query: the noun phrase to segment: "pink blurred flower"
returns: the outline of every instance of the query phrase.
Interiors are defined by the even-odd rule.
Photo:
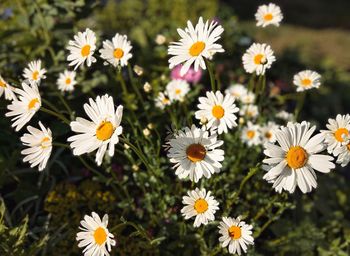
[[[171,72],[171,78],[174,79],[179,79],[184,80],[190,83],[198,83],[201,78],[202,74],[202,70],[199,68],[197,72],[191,67],[189,69],[187,73],[183,76],[180,75],[181,65],[178,65],[174,67]]]

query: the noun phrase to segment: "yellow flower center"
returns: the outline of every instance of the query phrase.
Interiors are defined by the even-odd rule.
[[[39,101],[38,98],[35,98],[33,99],[29,102],[28,107],[29,110],[35,107],[36,104],[40,102]]]
[[[273,15],[271,13],[267,13],[269,14],[264,15],[264,20],[267,21],[271,21],[273,19]]]
[[[124,51],[120,48],[116,48],[113,53],[113,56],[117,59],[121,59],[124,55]]]
[[[201,198],[197,200],[196,199],[194,206],[194,208],[199,214],[202,213],[206,212],[208,209],[208,204],[206,200]]]
[[[94,236],[93,234],[96,244],[98,244],[100,247],[107,239],[107,234],[103,227],[98,227],[94,232]]]
[[[266,138],[269,139],[272,137],[272,133],[270,132],[266,132],[265,135]]]
[[[69,78],[67,78],[65,82],[67,86],[68,85],[71,83],[71,79]]]
[[[212,109],[212,114],[215,118],[220,119],[224,116],[225,111],[222,106],[218,105],[215,105]]]
[[[305,87],[307,87],[311,85],[312,81],[310,79],[306,78],[304,79],[302,79],[301,84]]]
[[[334,133],[334,137],[335,137],[337,141],[342,142],[344,142],[343,137],[344,135],[347,136],[349,135],[349,131],[345,128],[340,128]]]
[[[48,137],[44,137],[41,142],[41,147],[43,148],[47,148],[48,147],[45,142],[49,142],[50,140],[50,138]]]
[[[303,148],[299,146],[292,146],[289,150],[286,155],[286,159],[288,164],[290,168],[297,169],[298,169],[304,166],[306,163],[308,159],[308,155],[304,148]]]
[[[177,95],[181,93],[181,89],[176,89],[175,92],[176,96]]]
[[[248,130],[246,134],[249,139],[253,139],[255,135],[255,131],[251,130]]]
[[[190,55],[194,57],[195,56],[196,56],[200,55],[205,48],[206,44],[203,42],[201,41],[199,41],[195,43],[190,47],[189,51]]]
[[[167,98],[163,98],[162,102],[164,105],[169,103],[169,99]]]
[[[104,141],[110,139],[114,131],[114,128],[111,122],[107,121],[103,121],[98,127],[96,130],[96,136],[98,140]]]
[[[266,63],[266,59],[264,55],[262,54],[259,54],[255,55],[254,59],[254,63],[257,65],[265,64]]]
[[[5,88],[6,87],[6,83],[4,81],[0,80],[0,87],[4,87]]]
[[[87,44],[88,45],[83,46],[81,50],[81,54],[83,57],[87,57],[90,53],[91,46]]]
[[[200,161],[204,159],[206,155],[206,150],[204,146],[200,144],[191,144],[191,145],[187,147],[186,152],[187,158],[191,161],[195,163]]]
[[[34,71],[32,74],[32,78],[33,80],[37,80],[39,75],[39,72],[38,71]]]
[[[232,239],[239,239],[241,236],[241,228],[237,226],[231,226],[228,231],[229,235],[231,238]]]

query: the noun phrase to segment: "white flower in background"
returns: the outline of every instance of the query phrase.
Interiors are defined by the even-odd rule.
[[[241,102],[244,104],[254,104],[256,97],[254,93],[249,91],[241,97]]]
[[[152,87],[150,83],[149,82],[145,82],[143,86],[144,91],[147,93],[149,93],[152,89]]]
[[[254,73],[254,72],[258,75],[264,75],[266,70],[270,68],[272,64],[276,59],[274,55],[274,53],[269,45],[265,44],[254,43],[247,49],[246,53],[242,57],[244,69],[249,73]]]
[[[252,234],[252,230],[253,226],[245,223],[246,222],[242,221],[240,216],[236,218],[223,217],[218,227],[220,232],[221,236],[218,240],[222,243],[222,247],[228,247],[229,253],[234,254],[236,253],[241,256],[242,250],[245,254],[247,251],[247,245],[254,245],[254,239]]]
[[[65,70],[65,71],[59,74],[59,77],[57,81],[58,89],[62,91],[62,92],[67,91],[73,91],[74,89],[74,87],[77,83],[76,79],[75,81],[76,73],[77,72],[71,71]]]
[[[248,93],[248,91],[246,87],[244,85],[240,84],[232,84],[225,92],[226,94],[230,94],[238,100],[242,100],[242,97]]]
[[[185,205],[181,210],[182,215],[184,216],[186,220],[195,216],[194,227],[200,227],[203,223],[203,225],[207,225],[209,221],[215,220],[215,213],[219,208],[218,206],[219,204],[211,194],[211,191],[206,192],[205,188],[201,190],[197,188],[196,189],[188,192],[188,196],[183,196],[183,204]]]
[[[144,72],[144,70],[141,66],[135,65],[134,64],[133,70],[137,75],[138,76],[142,76]]]
[[[333,157],[328,155],[318,154],[320,152],[324,150],[324,137],[321,133],[311,137],[317,126],[310,127],[310,123],[304,121],[301,123],[288,123],[287,127],[282,127],[274,132],[275,134],[278,145],[270,143],[265,143],[265,148],[264,153],[268,158],[262,161],[266,164],[264,167],[268,172],[264,175],[264,179],[273,184],[273,188],[279,193],[283,190],[293,193],[298,186],[303,193],[306,193],[317,187],[316,176],[315,170],[323,173],[327,173],[336,166],[332,163]]]
[[[267,124],[263,125],[260,129],[261,139],[262,137],[263,142],[269,142],[273,143],[276,141],[275,130],[279,128],[279,126],[275,123],[271,121],[270,120]]]
[[[293,83],[297,86],[297,90],[298,92],[311,89],[312,88],[319,88],[319,87],[321,84],[321,75],[314,71],[309,70],[305,70],[300,72],[295,75],[294,74]]]
[[[257,117],[259,113],[258,108],[256,105],[250,104],[248,105],[243,105],[240,110],[240,115],[244,116],[250,119],[253,119]]]
[[[321,132],[324,136],[325,142],[327,145],[327,151],[331,154],[337,148],[341,147],[344,142],[346,137],[350,136],[350,116],[349,114],[343,115],[338,114],[335,119],[328,119],[328,124],[325,126],[329,129],[327,130],[321,130]]]
[[[70,61],[69,66],[75,66],[74,69],[75,70],[86,61],[87,66],[90,67],[92,63],[96,62],[96,58],[94,57],[93,56],[94,52],[96,49],[96,37],[94,32],[88,28],[83,32],[78,32],[78,34],[74,36],[74,40],[70,40],[68,44],[67,48],[70,52],[67,58],[67,61]]]
[[[45,74],[47,69],[41,68],[41,60],[37,60],[29,63],[27,68],[24,69],[23,73],[23,77],[31,82],[36,82],[39,86],[40,84],[41,79],[45,79],[46,78]]]
[[[23,90],[18,88],[13,91],[18,95],[18,99],[13,100],[7,107],[10,111],[5,114],[8,117],[14,117],[10,120],[13,122],[12,127],[15,127],[15,130],[18,131],[27,123],[29,122],[36,112],[40,109],[41,105],[41,99],[38,88],[37,84],[34,82],[27,84],[26,82],[22,82]]]
[[[247,126],[245,126],[242,130],[241,136],[241,140],[249,146],[251,146],[249,147],[259,145],[261,144],[260,131],[260,126],[249,121],[248,120]]]
[[[133,56],[130,52],[132,48],[131,44],[128,40],[126,35],[121,35],[117,33],[112,39],[112,41],[106,39],[103,43],[103,48],[99,50],[100,54],[101,54],[101,58],[105,60],[104,65],[112,64],[116,68],[119,64],[121,67],[129,65],[128,64],[128,60]]]
[[[190,88],[188,83],[186,81],[182,80],[172,80],[167,84],[166,89],[167,94],[169,97],[170,101],[174,101],[176,100],[183,101],[185,95],[189,92]]]
[[[16,98],[16,97],[13,91],[14,91],[14,88],[11,86],[3,79],[1,75],[0,76],[0,97],[4,94],[6,100],[15,100]]]
[[[163,93],[164,92],[159,92],[157,98],[155,99],[155,103],[156,107],[159,107],[157,108],[163,109],[167,106],[171,104],[171,102],[168,96]]]
[[[276,115],[277,118],[287,121],[292,121],[294,120],[294,116],[293,114],[283,110],[279,112]]]
[[[207,125],[206,123],[207,128],[211,128],[218,129],[218,134],[227,133],[229,128],[230,129],[237,126],[236,119],[237,119],[236,114],[239,110],[234,103],[235,102],[235,98],[229,94],[226,94],[224,98],[223,94],[219,91],[215,92],[211,91],[206,93],[206,97],[200,97],[198,106],[199,110],[195,112],[195,117],[200,120],[205,117],[208,121]]]
[[[122,126],[120,126],[123,110],[123,108],[120,104],[115,111],[113,98],[107,94],[103,96],[97,96],[96,100],[89,98],[89,104],[84,104],[84,109],[86,113],[92,121],[79,117],[74,121],[70,125],[73,132],[80,133],[68,138],[68,142],[71,142],[70,146],[73,150],[73,155],[80,155],[92,152],[97,149],[96,157],[95,159],[98,165],[101,165],[104,156],[108,147],[108,154],[111,158],[114,154],[115,146],[119,141],[118,136],[122,134]]]
[[[335,148],[333,153],[337,158],[336,163],[342,165],[340,166],[344,167],[349,164],[350,160],[350,136],[348,135],[346,136],[344,136],[344,141],[342,144],[342,146]]]
[[[108,224],[108,216],[106,213],[101,221],[100,217],[94,212],[92,212],[91,216],[87,215],[84,216],[84,220],[80,222],[81,226],[78,228],[83,231],[78,232],[75,239],[79,242],[78,247],[85,247],[84,251],[83,249],[84,256],[110,256],[109,252],[111,251],[111,246],[115,246],[116,242],[114,239],[114,235],[109,232],[107,228]]]
[[[187,22],[187,28],[183,29],[177,29],[178,32],[181,38],[179,42],[174,42],[170,43],[168,50],[168,54],[174,56],[169,59],[169,68],[171,69],[180,64],[180,63],[184,63],[181,69],[180,73],[181,77],[185,75],[192,64],[194,64],[194,70],[198,71],[199,67],[206,69],[204,58],[210,58],[210,56],[217,52],[224,52],[224,50],[220,44],[214,43],[221,38],[220,37],[224,30],[222,26],[213,21],[209,25],[209,21],[203,22],[203,18],[200,17],[195,29],[190,21]]]
[[[35,128],[31,126],[26,126],[29,133],[25,133],[21,138],[21,140],[24,146],[29,147],[21,151],[21,154],[26,156],[25,157],[22,162],[29,162],[32,168],[39,165],[38,169],[41,171],[45,168],[50,157],[52,150],[52,134],[50,128],[45,128],[43,124],[39,122],[40,129]]]
[[[260,5],[255,16],[257,22],[256,26],[266,27],[266,26],[270,25],[274,25],[278,27],[283,18],[283,15],[281,11],[280,7],[272,3],[271,3],[267,5]]]
[[[192,125],[191,129],[187,127],[173,135],[176,136],[168,141],[169,147],[168,155],[170,162],[174,164],[173,168],[177,170],[175,173],[181,180],[189,177],[191,181],[198,182],[203,176],[206,178],[210,178],[212,174],[220,172],[222,165],[221,163],[224,159],[224,152],[222,149],[218,149],[223,143],[223,141],[217,139],[217,135],[213,134],[209,135],[209,132]]]
[[[158,34],[155,39],[156,44],[159,45],[163,45],[166,41],[166,37],[164,35],[160,34]]]

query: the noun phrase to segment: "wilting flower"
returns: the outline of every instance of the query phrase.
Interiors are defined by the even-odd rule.
[[[236,119],[237,119],[236,114],[239,110],[234,103],[236,99],[229,94],[224,95],[219,91],[214,92],[212,91],[206,93],[206,97],[200,97],[198,106],[199,110],[195,112],[195,117],[200,120],[204,117],[208,120],[206,126],[209,128],[214,128],[214,129],[218,128],[218,134],[227,133],[229,128],[230,129],[237,126]]]
[[[193,63],[194,65],[194,70],[198,71],[199,67],[206,69],[204,58],[209,58],[217,52],[224,52],[224,50],[220,44],[215,43],[220,37],[220,36],[224,30],[222,26],[213,21],[209,25],[209,20],[204,24],[202,16],[200,17],[195,29],[190,21],[187,22],[187,28],[177,30],[181,38],[179,42],[171,42],[168,51],[168,55],[175,55],[169,59],[169,67],[172,68],[181,63],[185,63],[184,64],[181,69],[180,74],[181,76],[185,75],[188,70]]]
[[[2,77],[0,74],[0,98],[3,94],[5,95],[5,99],[10,100],[15,100],[16,98],[16,97],[13,91],[14,91],[14,88],[7,83]]]
[[[176,100],[183,101],[185,95],[189,92],[190,88],[188,83],[186,81],[182,80],[172,80],[167,84],[166,89],[167,94],[169,97],[170,101],[174,101]]]
[[[272,25],[279,26],[281,21],[282,21],[283,17],[280,7],[272,3],[267,4],[269,5],[263,5],[259,6],[259,7],[256,14],[255,15],[257,22],[256,26],[267,27],[265,26]]]
[[[206,192],[205,188],[200,190],[201,189],[195,188],[197,189],[187,192],[188,196],[183,196],[183,204],[185,205],[181,210],[182,215],[184,216],[186,220],[191,218],[195,216],[194,227],[198,227],[202,225],[207,225],[209,221],[213,221],[215,218],[214,214],[219,208],[218,206],[219,204],[211,194],[211,191]]]
[[[76,79],[75,81],[76,73],[77,72],[65,70],[64,72],[59,74],[59,77],[57,81],[58,89],[62,91],[73,91],[74,89],[74,87],[77,83]]]
[[[77,233],[76,240],[79,242],[78,247],[85,247],[84,251],[83,249],[84,256],[96,255],[97,256],[110,256],[109,252],[111,251],[111,246],[115,246],[116,242],[114,239],[114,235],[108,231],[107,227],[108,223],[108,216],[106,213],[101,221],[100,217],[94,212],[92,212],[91,216],[87,215],[84,216],[84,220],[80,222],[81,226],[79,227],[81,231]]]
[[[274,61],[276,60],[274,53],[269,45],[265,44],[253,43],[247,50],[243,57],[242,57],[244,68],[248,73],[254,73],[254,72],[258,75],[264,75],[266,71],[266,69],[269,69]]]
[[[221,236],[218,240],[222,243],[222,247],[228,247],[229,253],[234,254],[236,253],[241,256],[242,250],[245,254],[247,251],[247,245],[254,245],[254,239],[252,235],[252,225],[249,225],[242,221],[240,216],[236,218],[223,217],[218,227],[220,232]]]
[[[120,104],[115,111],[113,98],[107,94],[103,96],[97,96],[96,100],[89,98],[89,104],[84,104],[84,109],[86,113],[92,121],[79,117],[70,124],[72,131],[80,134],[69,137],[68,141],[72,143],[70,145],[73,150],[73,155],[79,155],[92,152],[97,149],[96,157],[95,159],[98,165],[101,165],[104,156],[108,147],[108,154],[111,158],[114,154],[115,146],[119,141],[118,137],[122,132],[122,128],[120,125],[122,117],[123,108]]]
[[[90,67],[92,63],[96,62],[96,58],[93,55],[96,48],[96,37],[94,32],[88,28],[83,32],[78,32],[78,34],[74,36],[74,40],[70,40],[68,44],[67,48],[70,52],[70,53],[67,58],[67,61],[70,61],[69,66],[75,66],[74,70],[76,69],[86,61],[87,66]]]
[[[263,178],[270,183],[273,183],[273,188],[278,192],[282,192],[283,189],[293,194],[297,186],[298,186],[303,193],[309,192],[317,186],[315,169],[316,170],[323,173],[327,173],[336,166],[332,163],[333,157],[328,155],[318,154],[320,152],[324,150],[324,137],[321,133],[311,137],[316,128],[315,126],[310,128],[310,123],[304,121],[301,123],[288,123],[287,127],[282,127],[274,132],[279,145],[275,145],[271,143],[265,143],[265,148],[264,153],[268,158],[262,161],[268,165],[263,166],[267,171]]]
[[[23,76],[24,78],[29,80],[31,82],[36,82],[38,86],[40,83],[41,79],[45,79],[46,78],[45,74],[47,69],[41,68],[41,60],[37,60],[29,63],[27,68],[24,69]]]
[[[298,92],[301,91],[308,90],[312,88],[319,88],[319,87],[321,84],[320,79],[321,81],[321,77],[317,72],[309,70],[305,70],[300,72],[295,75],[294,76],[293,83],[297,86],[297,90]]]
[[[182,77],[180,74],[180,73],[182,66],[180,65],[176,65],[171,71],[171,78],[174,79],[179,79],[184,80],[190,83],[194,83],[194,84],[198,83],[202,76],[202,69],[199,68],[196,72],[191,66],[188,70]]]
[[[224,152],[222,149],[218,149],[224,142],[218,139],[216,134],[209,135],[209,132],[198,128],[194,125],[192,125],[191,129],[187,127],[175,134],[174,133],[175,138],[170,139],[168,143],[170,147],[168,154],[171,163],[173,163],[176,170],[175,174],[181,179],[189,177],[191,181],[198,182],[203,177],[210,178],[212,174],[220,172],[222,166],[220,162],[224,161]]]
[[[103,48],[99,50],[100,54],[101,54],[101,58],[105,60],[104,65],[110,64],[115,67],[119,65],[122,67],[128,65],[128,60],[133,56],[130,52],[132,48],[131,44],[128,40],[126,35],[121,35],[117,33],[112,39],[112,41],[106,39],[103,43]]]
[[[25,155],[24,162],[29,162],[32,168],[39,165],[38,169],[41,171],[45,168],[50,157],[52,150],[52,134],[50,128],[45,128],[41,122],[39,122],[40,130],[31,126],[26,126],[29,133],[25,133],[21,138],[22,143],[28,148],[21,151],[22,154]]]
[[[40,109],[41,105],[41,99],[37,85],[34,81],[29,84],[26,82],[22,82],[23,89],[24,90],[17,88],[13,91],[18,95],[18,99],[13,100],[11,104],[7,106],[10,111],[5,114],[8,117],[14,117],[10,120],[13,122],[12,127],[15,127],[15,130],[18,131],[27,123],[29,122],[36,112]]]

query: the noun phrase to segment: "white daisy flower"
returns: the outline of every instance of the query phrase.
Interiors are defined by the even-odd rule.
[[[257,117],[259,115],[258,106],[251,104],[247,105],[243,105],[240,110],[240,115],[244,116],[248,118],[253,119]]]
[[[295,75],[294,74],[293,83],[297,86],[297,90],[298,92],[311,89],[312,88],[319,88],[319,87],[321,84],[320,79],[321,81],[321,75],[314,71],[309,70],[305,70],[300,72]]]
[[[203,223],[203,225],[207,225],[209,221],[215,220],[215,213],[219,208],[218,206],[219,204],[211,194],[211,191],[206,192],[205,188],[200,190],[200,189],[196,188],[195,190],[189,191],[187,192],[188,196],[183,196],[183,204],[185,205],[181,210],[182,215],[184,216],[186,220],[191,218],[195,216],[194,227],[200,227]]]
[[[276,141],[275,130],[279,128],[279,126],[275,123],[271,121],[268,122],[268,123],[264,125],[260,128],[260,132],[263,142],[269,142],[273,143]]]
[[[340,166],[344,167],[349,164],[350,160],[350,139],[349,135],[345,136],[344,137],[344,141],[342,144],[342,146],[335,148],[333,153],[337,158],[336,163],[342,165]]]
[[[293,194],[297,186],[298,186],[303,193],[306,193],[317,187],[316,176],[315,170],[323,173],[327,173],[336,166],[332,163],[333,157],[327,155],[317,154],[325,149],[323,143],[324,137],[321,133],[311,137],[317,126],[310,127],[310,123],[304,121],[301,123],[288,123],[287,127],[282,127],[274,132],[279,145],[275,145],[271,143],[265,143],[265,148],[264,153],[268,158],[263,161],[263,162],[269,165],[263,167],[268,171],[264,176],[264,179],[273,184],[273,188],[280,193],[283,189]]]
[[[328,119],[328,124],[325,126],[329,129],[327,130],[321,130],[321,132],[324,136],[325,142],[327,145],[327,150],[331,155],[336,148],[341,147],[344,142],[346,137],[350,135],[350,116],[349,114],[343,115],[338,114],[335,119]]]
[[[14,117],[10,120],[13,122],[12,127],[15,127],[15,130],[18,131],[27,123],[29,122],[36,112],[40,109],[41,105],[41,99],[37,85],[34,81],[29,84],[25,83],[27,82],[22,82],[23,90],[18,88],[13,91],[18,95],[18,99],[13,100],[7,107],[10,111],[5,114],[8,117]]]
[[[235,102],[235,98],[229,94],[225,94],[225,98],[220,91],[212,92],[206,92],[206,97],[200,97],[198,106],[199,110],[195,112],[195,117],[200,120],[205,117],[208,121],[206,125],[208,129],[209,128],[214,128],[214,129],[218,128],[218,134],[227,133],[229,128],[230,129],[238,125],[235,120],[238,119],[234,113],[238,112],[239,110],[234,103]]]
[[[40,84],[41,79],[45,79],[46,78],[45,74],[47,69],[41,68],[41,60],[37,60],[29,63],[27,68],[24,69],[23,76],[24,78],[29,80],[31,82],[36,82],[39,86]]]
[[[59,77],[57,81],[58,89],[62,91],[62,92],[67,91],[73,91],[74,89],[74,87],[77,83],[76,79],[75,81],[76,73],[77,72],[65,70],[64,72],[59,74]]]
[[[213,134],[209,135],[209,132],[192,125],[191,129],[187,127],[175,134],[174,137],[169,140],[169,147],[168,156],[171,163],[173,163],[176,170],[175,174],[181,179],[189,177],[191,181],[198,182],[203,176],[206,178],[210,178],[212,174],[220,172],[222,165],[221,163],[224,159],[224,152],[222,149],[218,149],[223,143],[223,141],[217,139],[217,135]]]
[[[112,39],[112,41],[106,39],[103,43],[103,48],[99,50],[100,54],[101,54],[101,58],[105,60],[104,65],[112,64],[116,68],[119,64],[121,67],[129,65],[128,64],[128,60],[133,56],[130,52],[132,48],[131,44],[128,40],[126,35],[121,35],[117,33]]]
[[[103,96],[97,96],[96,100],[89,98],[89,104],[84,104],[84,109],[86,113],[92,121],[79,117],[70,124],[72,131],[80,134],[68,138],[68,142],[71,142],[70,146],[73,150],[73,155],[80,155],[92,152],[98,148],[95,159],[98,165],[100,166],[108,146],[108,154],[111,158],[114,154],[115,146],[119,141],[118,136],[122,134],[122,128],[120,125],[122,117],[123,108],[121,105],[117,107],[116,112],[114,105],[113,98],[107,94]]]
[[[171,102],[168,96],[163,93],[164,92],[159,92],[157,98],[155,99],[155,103],[156,107],[159,107],[157,108],[163,109],[167,106],[171,104]]]
[[[241,217],[239,215],[236,219],[229,217],[223,217],[218,227],[220,232],[221,236],[218,240],[222,243],[222,247],[228,247],[229,253],[234,254],[236,253],[241,256],[242,250],[245,254],[247,251],[247,245],[254,245],[254,239],[252,235],[252,230],[253,226],[245,223],[244,221],[241,221]]]
[[[80,222],[81,226],[78,228],[83,231],[78,232],[75,239],[79,242],[78,247],[85,247],[84,251],[83,249],[84,256],[110,256],[109,252],[111,251],[111,246],[115,246],[116,242],[114,239],[114,235],[108,231],[107,227],[108,223],[108,216],[106,213],[101,221],[100,217],[94,212],[92,212],[91,216],[87,215],[84,216],[84,220]]]
[[[267,5],[260,5],[255,16],[257,22],[256,26],[258,26],[265,27],[269,25],[273,25],[278,27],[283,18],[283,15],[281,11],[280,7],[272,3],[271,3]]]
[[[248,93],[248,91],[246,87],[244,85],[240,84],[232,84],[225,92],[226,94],[230,94],[238,100],[242,100],[242,97]]]
[[[277,118],[287,121],[293,121],[294,119],[294,115],[291,113],[287,113],[289,112],[283,110],[279,112],[276,115]]]
[[[266,70],[270,68],[272,64],[276,59],[274,55],[274,53],[269,45],[265,44],[254,43],[247,49],[246,53],[242,57],[244,69],[249,73],[254,73],[254,72],[258,75],[264,75]]]
[[[15,100],[16,98],[14,91],[14,88],[7,83],[2,77],[0,74],[0,98],[4,93],[5,99],[10,100]]]
[[[198,71],[199,67],[206,69],[204,58],[210,58],[210,56],[217,52],[224,52],[224,50],[220,44],[214,43],[221,38],[220,37],[224,30],[222,26],[213,21],[209,25],[209,20],[204,24],[202,16],[200,17],[195,29],[190,21],[187,22],[187,28],[184,29],[186,30],[178,29],[177,30],[181,38],[179,42],[174,42],[170,43],[168,50],[168,55],[175,55],[169,59],[169,68],[171,69],[180,63],[184,63],[181,69],[180,73],[181,77],[185,75],[192,64],[194,63],[194,70]]]
[[[247,126],[245,126],[242,130],[241,136],[241,140],[249,146],[249,147],[259,145],[261,144],[260,131],[260,126],[249,121],[248,120]]]
[[[249,91],[248,90],[246,94],[242,95],[241,100],[242,103],[245,104],[254,104],[256,97],[254,93]]]
[[[74,40],[70,40],[68,44],[67,48],[70,52],[70,53],[67,58],[67,61],[70,61],[69,66],[75,66],[74,69],[75,70],[86,61],[88,67],[90,67],[92,63],[96,62],[96,58],[93,55],[96,48],[96,37],[94,32],[88,28],[83,32],[78,32],[78,35],[74,35]]]
[[[174,101],[176,100],[183,101],[185,95],[189,92],[190,88],[188,83],[186,81],[182,80],[172,80],[167,84],[166,89],[167,94],[169,97],[170,101]]]
[[[40,130],[31,126],[26,126],[29,133],[25,133],[21,138],[22,143],[29,148],[21,151],[22,155],[26,155],[22,162],[29,162],[32,168],[39,165],[38,169],[41,171],[46,167],[48,161],[52,151],[52,134],[50,128],[45,128],[43,124],[39,121]]]

